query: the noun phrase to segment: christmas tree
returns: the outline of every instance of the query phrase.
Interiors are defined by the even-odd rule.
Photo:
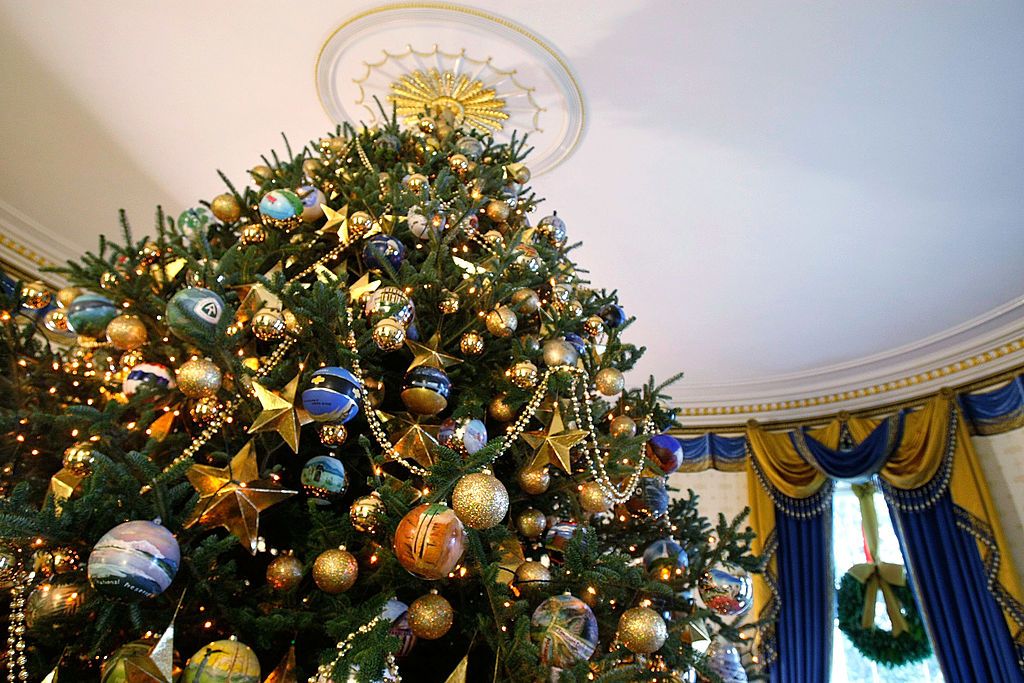
[[[254,185],[240,189],[223,177],[227,191],[171,220],[158,210],[154,237],[136,239],[122,214],[123,244],[108,242],[58,272],[71,285],[53,294],[36,282],[1,300],[2,328],[0,571],[11,593],[7,680],[38,680],[51,671],[63,680],[144,681],[382,681],[686,680],[697,669],[717,681],[713,666],[692,645],[713,630],[735,641],[733,617],[749,608],[750,534],[739,519],[711,524],[698,514],[695,495],[670,503],[665,478],[683,462],[680,444],[663,432],[676,422],[659,385],[627,389],[623,375],[644,351],[621,338],[629,322],[614,293],[593,287],[572,260],[566,225],[556,212],[537,220],[524,139],[501,143],[437,113],[370,129],[345,126],[299,152],[266,158],[250,171]],[[710,609],[694,607],[697,586]]]

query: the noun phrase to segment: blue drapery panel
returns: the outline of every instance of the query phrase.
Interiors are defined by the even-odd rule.
[[[858,482],[865,481],[878,472],[897,446],[902,436],[903,414],[901,413],[885,420],[877,427],[859,444],[848,450],[835,450],[828,448],[807,434],[805,429],[793,430],[790,437],[798,453],[810,464],[831,478],[843,481]]]
[[[746,454],[746,436],[724,436],[711,433],[706,433],[695,437],[677,438],[682,445],[684,456],[683,463],[678,470],[682,472],[698,472],[713,468],[722,471],[740,472],[744,470]]]
[[[1024,376],[1017,376],[1006,385],[991,391],[969,394],[961,394],[959,398],[963,411],[973,432],[982,435],[994,434],[1024,427]]]
[[[986,569],[977,551],[975,535],[985,536],[984,526],[963,509],[953,504],[948,490],[943,491],[934,504],[925,507],[906,493],[885,487],[890,513],[931,637],[936,644],[935,653],[947,681],[959,683],[1022,683],[1024,679],[1019,661],[1024,654],[1016,649],[997,601],[987,586]]]

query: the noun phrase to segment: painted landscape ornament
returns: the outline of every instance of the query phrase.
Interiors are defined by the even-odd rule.
[[[465,533],[463,524],[453,510],[442,504],[423,504],[413,509],[403,517],[395,532],[394,541],[394,553],[400,564],[410,573],[428,580],[437,580],[447,577],[461,559],[465,545]]]
[[[168,588],[176,575],[180,562],[180,549],[177,541],[171,532],[161,525],[149,521],[137,520],[120,524],[109,531],[98,540],[88,558],[88,577],[93,586],[102,593],[125,598],[153,598]]]
[[[595,652],[598,642],[598,626],[597,621],[590,607],[580,599],[568,594],[564,594],[550,597],[540,604],[532,615],[530,632],[531,638],[539,646],[541,662],[547,666],[562,668],[570,667],[578,661],[589,659]]]
[[[110,299],[100,295],[89,293],[85,293],[74,298],[67,310],[67,322],[76,333],[88,337],[98,337],[104,333],[108,325],[119,313],[118,309]]]
[[[260,667],[258,659],[252,649],[237,640],[230,639],[212,642],[200,649],[188,660],[182,679],[182,683],[260,683]]]

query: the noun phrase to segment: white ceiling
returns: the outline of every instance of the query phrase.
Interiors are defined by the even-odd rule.
[[[900,368],[919,367],[937,347],[916,343],[1023,297],[1024,189],[1024,4],[1017,2],[595,2],[583,0],[500,2],[468,3],[519,22],[562,51],[581,84],[587,103],[587,134],[573,156],[534,184],[585,244],[576,256],[598,285],[617,287],[627,312],[639,317],[630,338],[650,348],[634,379],[686,370],[688,379],[674,391],[683,402],[756,401],[811,388],[846,385],[824,381],[839,363],[850,369],[902,357]],[[313,68],[322,43],[343,20],[373,4],[312,0],[291,7],[279,2],[24,2],[1,0],[0,5],[2,182],[0,186],[0,228],[55,237],[50,254],[94,248],[98,233],[117,234],[116,210],[125,206],[141,234],[149,229],[154,204],[177,211],[221,191],[215,168],[241,182],[260,154],[280,145],[281,130],[296,144],[317,137],[331,126],[317,98]],[[1024,317],[1020,305],[1001,310],[999,320],[1020,333]],[[410,29],[409,42],[430,44],[430,37]]]

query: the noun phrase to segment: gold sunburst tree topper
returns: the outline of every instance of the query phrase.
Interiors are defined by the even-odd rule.
[[[497,97],[495,89],[485,87],[481,81],[472,79],[466,75],[432,68],[426,71],[418,70],[402,76],[391,85],[391,94],[387,97],[396,107],[397,115],[411,124],[426,111],[433,113],[450,112],[458,123],[463,125],[493,132],[501,130],[509,115],[505,110],[506,101]]]

